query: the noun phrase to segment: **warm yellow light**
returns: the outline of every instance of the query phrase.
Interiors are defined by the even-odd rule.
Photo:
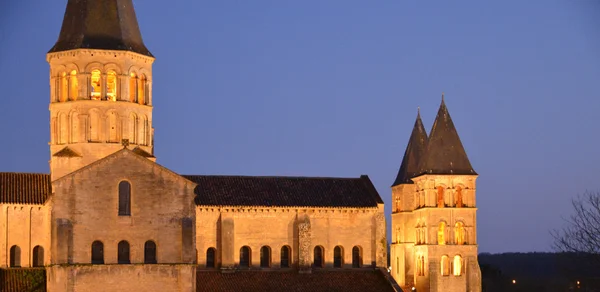
[[[91,99],[98,100],[100,99],[101,95],[101,72],[98,70],[93,70],[91,73],[91,89],[90,87],[91,95]]]
[[[516,280],[513,279],[512,282],[514,284],[516,284]]]
[[[116,101],[117,85],[117,80],[116,73],[113,71],[109,71],[107,74],[107,91],[106,96],[107,94],[107,99],[112,101]]]
[[[575,282],[578,284],[576,285],[580,285],[580,281]]]

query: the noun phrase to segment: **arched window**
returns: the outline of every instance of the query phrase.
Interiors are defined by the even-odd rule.
[[[43,267],[44,265],[44,248],[38,245],[33,248],[33,252],[32,265],[34,267]]]
[[[215,248],[211,248],[213,247],[209,248],[208,247],[206,254],[206,268],[215,268],[215,258],[216,252]]]
[[[323,247],[319,246],[316,246],[314,249],[314,266],[317,267],[322,268],[324,265],[323,260],[323,256],[324,250],[323,252]]]
[[[463,207],[463,203],[462,188],[459,186],[456,187],[455,200],[455,205],[457,208],[461,208]]]
[[[444,190],[442,186],[438,186],[437,189],[437,207],[443,208],[444,206]]]
[[[79,120],[78,113],[76,112],[72,112],[71,115],[70,119],[71,123],[71,142],[74,143],[78,143],[80,139],[81,134],[79,128]]]
[[[91,99],[94,100],[100,100],[101,98],[101,90],[102,82],[101,73],[100,71],[96,69],[91,72],[90,82],[90,89]]]
[[[103,247],[103,243],[99,241],[94,241],[92,244],[92,250],[91,263],[94,264],[104,264]]]
[[[139,133],[137,137],[138,143],[140,145],[147,145],[148,122],[148,118],[144,115],[140,115],[139,118],[139,125],[138,127]]]
[[[281,249],[281,254],[280,267],[283,268],[289,268],[290,266],[290,247],[288,246],[283,246]]]
[[[112,111],[108,114],[108,125],[109,137],[108,141],[111,142],[118,142],[118,115],[116,112]]]
[[[420,238],[420,228],[417,226],[415,229],[415,238],[416,244],[420,244],[421,243]]]
[[[10,249],[10,264],[9,262],[10,267],[21,267],[21,250],[19,246],[15,245],[13,245]]]
[[[418,256],[417,259],[417,266],[416,264],[417,270],[417,276],[424,276],[424,257],[422,256]]]
[[[463,265],[461,256],[457,255],[454,257],[453,264],[453,275],[456,276],[460,276],[462,272],[462,267]]]
[[[69,128],[68,119],[67,115],[64,112],[59,114],[58,122],[59,136],[58,134],[59,139],[58,144],[64,144],[68,143],[68,132]]]
[[[130,97],[129,95],[130,102],[134,102],[136,103],[138,102],[138,98],[137,93],[138,82],[136,74],[132,72],[130,75],[129,87],[129,91]]]
[[[147,264],[155,264],[157,263],[156,252],[156,243],[150,240],[145,242],[144,249],[144,263]]]
[[[353,268],[358,268],[362,266],[362,252],[360,247],[358,246],[354,246],[352,250],[352,264]]]
[[[125,181],[121,181],[119,184],[119,208],[118,215],[121,216],[130,216],[131,214],[130,210],[131,206],[131,186],[129,182]]]
[[[455,243],[459,245],[461,245],[466,244],[466,240],[465,229],[464,224],[461,222],[457,222],[455,225]]]
[[[439,223],[438,234],[438,245],[445,245],[446,243],[445,234],[446,224],[445,222],[441,222]]]
[[[443,255],[441,261],[441,275],[444,276],[448,276],[450,273],[450,265],[449,258],[447,255]]]
[[[251,249],[247,246],[243,246],[240,250],[240,267],[250,267],[251,261]]]
[[[70,72],[69,81],[69,100],[77,100],[78,94],[78,87],[77,72],[78,71],[74,70]]]
[[[137,136],[138,126],[137,117],[136,115],[132,113],[130,116],[129,121],[129,134],[128,136],[129,142],[133,144],[137,144]]]
[[[113,71],[109,71],[108,70],[106,79],[107,79],[106,83],[107,91],[106,96],[107,94],[107,99],[111,101],[116,101],[117,99],[117,76],[115,72]]]
[[[59,84],[59,102],[63,102],[67,101],[69,94],[69,84],[67,74],[66,72],[62,72],[60,75]]]
[[[266,268],[270,267],[271,261],[271,252],[270,247],[266,246],[262,246],[260,250],[260,267],[262,268]]]
[[[124,240],[118,243],[118,264],[130,264],[130,246],[128,242]]]
[[[340,246],[336,246],[334,249],[334,268],[341,268],[343,265],[343,248]]]
[[[92,110],[91,109],[89,118],[90,122],[89,124],[90,128],[89,136],[89,140],[93,142],[97,142],[100,141],[100,128],[99,130],[100,125],[99,114],[97,110]]]
[[[146,104],[146,88],[147,80],[145,75],[143,74],[141,74],[139,79],[138,82],[138,93],[137,95],[139,104]]]

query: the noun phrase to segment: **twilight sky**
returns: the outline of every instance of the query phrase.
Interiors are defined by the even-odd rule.
[[[429,133],[444,90],[446,102],[472,164],[479,174],[477,194],[479,252],[540,251],[550,250],[549,230],[563,225],[561,217],[570,214],[570,198],[587,190],[600,191],[600,156],[598,152],[600,116],[600,2],[556,0],[504,1],[387,1],[316,0],[294,1],[271,0],[233,1],[136,0],[136,9],[145,44],[157,58],[154,67],[154,101],[155,153],[159,163],[181,174],[212,174],[342,176],[369,175],[386,203],[386,214],[390,213],[390,186],[395,177],[419,106]],[[67,0],[0,1],[0,172],[48,172],[49,148],[49,68],[44,56],[57,39]]]

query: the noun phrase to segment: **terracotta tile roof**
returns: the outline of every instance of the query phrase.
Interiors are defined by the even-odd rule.
[[[390,283],[379,270],[338,270],[340,271],[323,270],[310,273],[300,273],[296,271],[240,271],[232,273],[222,273],[219,271],[198,271],[196,279],[196,292],[208,292],[219,291],[223,292],[236,291],[243,291],[247,292],[260,291],[308,291],[313,292],[326,291],[330,292],[341,291],[349,292],[356,291],[366,292],[371,291],[383,292],[390,291],[395,291]]]
[[[367,175],[356,178],[330,178],[308,177],[271,177],[249,176],[218,176],[184,175],[183,177],[198,184],[196,191],[196,205],[233,206],[295,206],[318,207],[375,207],[383,202]]]
[[[0,269],[0,292],[20,292],[24,291],[35,292],[46,292],[46,273],[44,268],[19,268],[17,269],[11,268],[9,269]]]
[[[29,204],[39,205],[43,204],[51,193],[51,180],[49,174],[19,173],[0,173],[0,203]]]

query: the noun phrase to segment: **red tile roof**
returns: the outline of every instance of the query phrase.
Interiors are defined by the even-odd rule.
[[[17,204],[30,204],[39,205],[44,204],[46,200],[51,193],[51,180],[49,174],[19,173],[0,173],[0,203]]]
[[[219,271],[198,271],[196,279],[197,292],[208,292],[219,291],[224,292],[235,291],[256,292],[273,291],[305,291],[314,292],[325,291],[329,292],[342,291],[348,292],[357,291],[365,292],[372,291],[382,292],[391,291],[395,291],[391,284],[379,270],[313,270],[312,273],[300,273],[297,271],[237,271],[233,273],[222,273]]]

